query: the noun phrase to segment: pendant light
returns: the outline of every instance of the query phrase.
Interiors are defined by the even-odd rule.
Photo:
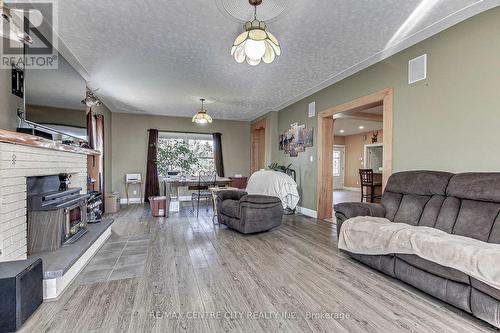
[[[257,20],[257,6],[261,4],[263,0],[249,0],[249,2],[254,8],[254,20],[246,22],[244,26],[245,32],[241,33],[236,39],[231,50],[231,54],[237,63],[242,63],[246,60],[248,64],[255,66],[261,63],[261,61],[268,64],[273,62],[276,57],[281,55],[281,50],[279,42],[274,35],[267,31],[265,22]]]
[[[205,99],[203,98],[200,99],[201,103],[201,107],[199,111],[193,116],[192,121],[193,123],[202,124],[212,123],[212,118],[209,114],[208,116],[207,110],[204,107],[204,103]]]

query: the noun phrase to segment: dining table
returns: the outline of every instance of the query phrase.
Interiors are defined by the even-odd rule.
[[[175,188],[176,195],[176,199],[179,200],[179,187],[193,187],[197,186],[199,182],[199,178],[196,176],[174,176],[172,177],[163,177],[161,180],[163,184],[163,187],[165,195],[169,194],[171,189]],[[230,178],[222,177],[217,176],[215,180],[215,186],[220,187],[228,186],[232,183]],[[213,187],[214,183],[212,183],[208,186],[205,188]]]

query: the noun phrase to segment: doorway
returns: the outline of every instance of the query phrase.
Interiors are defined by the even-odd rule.
[[[374,108],[378,106],[382,107],[383,128],[384,136],[383,154],[382,183],[384,188],[388,178],[392,172],[392,142],[393,120],[393,88],[388,88],[343,104],[321,111],[318,115],[318,123],[317,127],[318,135],[318,159],[317,196],[317,215],[319,219],[331,219],[333,215],[332,207],[334,200],[333,192],[334,184],[333,166],[334,140],[334,124],[336,120],[348,117],[354,119],[358,118],[365,119],[372,117],[380,120],[380,116],[363,114],[361,111]]]
[[[251,169],[252,173],[261,169],[265,168],[266,148],[266,131],[267,123],[265,118],[261,120],[256,122],[251,125],[251,146],[252,144],[251,153]]]
[[[334,145],[333,152],[333,190],[344,190],[345,170],[345,146],[341,145]]]

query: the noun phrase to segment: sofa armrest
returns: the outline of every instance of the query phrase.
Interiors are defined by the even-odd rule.
[[[229,199],[232,200],[240,200],[243,196],[247,195],[247,192],[243,191],[233,190],[225,190],[221,191],[218,191],[217,194],[217,199],[221,200],[222,201]]]
[[[337,237],[338,237],[342,223],[346,220],[354,217],[361,216],[385,217],[385,208],[380,204],[369,203],[351,202],[346,202],[334,205],[334,209],[335,213],[337,228]]]

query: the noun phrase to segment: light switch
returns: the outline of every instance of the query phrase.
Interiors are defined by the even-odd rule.
[[[312,154],[310,157],[310,162],[314,162],[314,158]]]

